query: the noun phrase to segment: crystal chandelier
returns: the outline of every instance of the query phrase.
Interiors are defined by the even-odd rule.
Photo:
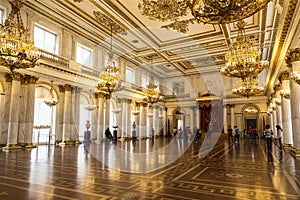
[[[116,66],[114,61],[113,60],[112,41],[112,32],[115,21],[110,21],[110,50],[108,54],[109,58],[108,57],[108,62],[102,73],[100,74],[99,79],[100,77],[100,81],[98,84],[97,89],[101,91],[107,92],[109,95],[109,97],[114,90],[121,78],[119,71],[119,68]]]
[[[11,5],[12,9],[9,15],[4,24],[0,24],[0,65],[7,67],[12,71],[15,69],[33,68],[36,65],[39,58],[39,54],[37,50],[34,46],[33,42],[30,38],[30,31],[28,28],[24,28],[23,23],[21,18],[20,9],[22,6],[22,0],[8,0]]]
[[[171,24],[164,25],[162,28],[173,29],[179,32],[185,33],[189,30],[188,25],[196,22],[200,23],[200,22],[204,23],[215,24],[230,23],[241,20],[250,16],[254,14],[265,7],[270,0],[258,0],[256,1],[250,0],[186,0],[139,0],[138,7],[142,15],[146,16],[151,20],[157,20],[163,22],[171,22]],[[186,18],[190,15],[194,16],[191,18]]]
[[[226,63],[225,66],[220,69],[220,72],[225,75],[231,77],[235,77],[244,78],[249,76],[253,77],[259,74],[264,68],[268,66],[268,61],[257,61],[257,58],[261,55],[261,51],[253,46],[254,44],[253,40],[247,38],[245,34],[245,30],[244,28],[246,23],[242,20],[237,23],[238,31],[238,35],[236,40],[231,46],[228,53],[226,54],[225,59]]]
[[[164,98],[160,95],[160,91],[157,89],[158,87],[159,86],[154,83],[154,77],[151,75],[149,83],[146,87],[147,88],[143,88],[144,95],[145,95],[143,99],[148,103],[153,104],[158,102],[162,100]],[[152,68],[152,57],[151,59],[151,70]]]
[[[44,103],[49,106],[51,107],[56,106],[58,102],[59,102],[57,98],[54,97],[53,90],[53,81],[51,81],[51,83],[50,94],[47,96],[48,97],[44,99]]]
[[[233,89],[232,92],[233,94],[243,96],[248,98],[251,96],[256,96],[260,94],[264,91],[264,88],[258,86],[258,81],[256,77],[248,77],[244,79],[243,79],[236,84],[238,84],[238,88]]]
[[[244,19],[254,14],[265,7],[270,0],[213,0],[194,0],[192,7],[192,14],[196,19],[199,22],[214,24],[230,23]]]

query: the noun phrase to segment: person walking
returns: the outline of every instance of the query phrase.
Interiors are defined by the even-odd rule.
[[[279,126],[281,125],[276,125],[277,133],[279,141],[279,150],[282,151],[283,150],[283,146],[282,142],[283,138],[283,131],[281,127]]]
[[[228,134],[228,144],[231,144],[233,141],[233,130],[230,125],[227,130]]]
[[[272,152],[272,142],[273,132],[270,128],[270,125],[266,125],[264,132],[264,135],[266,139],[268,153]]]

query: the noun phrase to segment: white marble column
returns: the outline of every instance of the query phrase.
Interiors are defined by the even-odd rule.
[[[152,136],[153,120],[153,108],[148,106],[147,113],[147,120],[146,124],[147,122],[146,128],[147,126],[146,137],[148,138]]]
[[[63,129],[64,117],[65,93],[65,88],[63,85],[59,85],[59,89],[58,96],[59,101],[57,105],[56,106],[56,112],[55,137],[56,144],[60,144],[60,143],[64,144],[65,141],[63,141]]]
[[[64,109],[64,113],[63,128],[62,143],[59,145],[70,144],[71,144],[72,128],[73,124],[72,122],[73,114],[72,107],[73,109],[72,100],[72,94],[73,86],[69,85],[65,85],[64,88],[65,88],[65,92]]]
[[[145,138],[146,136],[146,131],[147,133],[146,126],[146,117],[147,119],[145,108],[145,104],[141,102],[140,104],[139,102],[140,115],[139,113],[140,119],[140,129],[139,138]]]
[[[285,146],[292,146],[293,144],[292,125],[291,115],[290,96],[290,82],[289,84],[290,79],[289,72],[286,73],[287,77],[285,79],[283,78],[281,87],[282,87],[281,95],[282,109],[282,121],[283,137],[283,142]]]
[[[74,101],[74,126],[73,124],[74,130],[73,128],[74,132],[74,138],[76,144],[80,143],[79,140],[79,131],[80,115],[80,94],[82,90],[82,89],[78,87],[74,87],[75,94]]]
[[[120,104],[121,104],[121,106],[121,107],[118,106],[114,109],[119,109],[115,115],[117,116],[115,116],[116,118],[116,125],[118,126],[117,131],[117,137],[120,138],[122,137],[122,113],[121,115],[122,111],[122,106],[121,102],[123,101],[121,99],[117,99],[117,103]]]
[[[276,128],[277,120],[276,105],[273,105],[272,108],[272,124],[271,128],[272,128],[274,134],[274,138],[277,138],[277,133]]]
[[[163,134],[165,137],[168,133],[166,132],[168,131],[167,128],[168,128],[167,125],[167,108],[163,107],[162,110],[162,116],[163,114],[162,123]]]
[[[139,136],[140,127],[139,129],[140,125],[140,118],[139,103],[134,102],[134,108],[135,110],[133,111],[139,111],[137,112],[132,112],[134,119],[135,120],[131,123],[135,122],[136,123],[136,127],[135,129],[136,133],[136,137],[140,137]]]
[[[195,115],[196,117],[195,124],[197,128],[200,128],[200,112],[198,104],[195,109]]]
[[[0,106],[3,106],[3,113],[0,114],[3,115],[2,122],[3,122],[1,130],[1,146],[5,146],[7,144],[8,128],[9,117],[10,109],[9,111],[11,98],[12,81],[12,77],[9,73],[5,74],[6,83],[5,86],[5,92],[4,101],[2,105]],[[1,94],[1,99],[3,99],[2,95]]]
[[[98,120],[97,115],[98,117],[98,96],[97,94],[93,94],[91,101],[91,103],[93,103],[96,105],[96,109],[92,110],[94,111],[90,111],[91,113],[91,125],[92,123],[91,130],[91,137],[92,141],[96,141],[97,139],[97,135],[98,123],[97,125]]]
[[[32,143],[33,131],[34,118],[35,92],[35,85],[38,79],[39,78],[37,78],[33,76],[28,76],[28,91],[27,102],[26,121],[26,128],[24,140],[26,147],[26,148],[30,148],[34,147]]]
[[[4,121],[5,117],[5,110],[6,112],[5,105],[5,95],[4,91],[1,91],[0,96],[0,146],[3,146],[1,145],[6,144],[7,139],[3,140],[2,134],[3,134],[2,132],[4,128],[3,127],[5,126],[4,123],[8,123]],[[5,136],[7,133],[6,131]]]
[[[227,120],[227,106],[225,103],[223,106],[223,123],[224,133],[227,134],[228,125]]]
[[[235,112],[234,105],[230,105],[230,117],[231,115],[230,119],[231,117],[230,121],[231,119],[230,125],[232,129],[234,129],[232,128],[236,125],[235,118]]]
[[[299,132],[300,128],[300,85],[299,85],[294,81],[290,81],[290,85],[291,109],[292,128],[293,138],[293,146],[296,150],[300,151],[300,136]],[[293,67],[294,69],[294,65],[298,64],[300,61],[296,62],[298,63],[293,63]]]
[[[276,123],[275,127],[276,129],[276,125],[280,125],[281,128],[282,126],[282,109],[281,98],[280,100],[276,100]],[[274,130],[276,130],[275,128]]]
[[[105,98],[105,124],[104,126],[106,131],[107,128],[111,129],[110,130],[112,134],[112,128],[110,126],[110,112],[111,114],[110,104],[111,100],[110,102],[110,96],[106,95]]]
[[[126,131],[127,137],[131,137],[132,133],[131,131],[132,127],[131,116],[132,113],[131,112],[132,108],[131,110],[131,100],[129,99],[127,99],[126,106]]]
[[[96,143],[100,143],[101,140],[105,138],[104,129],[104,97],[105,97],[103,93],[99,93],[97,94],[98,98],[98,114],[97,118],[98,122],[97,123],[98,127],[97,132],[97,139]]]
[[[17,145],[18,137],[19,119],[20,103],[20,99],[21,79],[22,75],[21,74],[16,72],[12,72],[11,75],[13,80],[12,81],[11,95],[11,99],[9,107],[9,115],[8,130],[7,145],[3,148],[6,149],[12,149],[21,148],[19,147],[21,146]]]
[[[159,116],[159,107],[156,105],[152,107],[153,111],[153,120],[152,124],[153,122],[154,135],[157,135],[159,132],[159,119],[160,121]]]
[[[19,119],[18,138],[18,145],[24,147],[25,145],[25,141],[26,123],[26,117],[27,107],[28,81],[26,78],[27,77],[23,75],[21,79],[21,86],[20,95],[20,99],[19,104],[20,102]]]
[[[122,118],[121,127],[121,140],[123,140],[127,137],[126,132],[127,128],[126,130],[126,117],[127,119],[126,112],[126,107],[127,101],[124,97],[121,101],[122,110],[121,113],[121,120]]]

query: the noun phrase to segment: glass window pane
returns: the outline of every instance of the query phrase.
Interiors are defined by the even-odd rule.
[[[126,81],[133,83],[135,83],[134,72],[132,69],[128,68],[126,68]]]
[[[81,63],[83,65],[90,67],[92,67],[93,63],[93,61],[92,50],[78,43],[77,45],[76,54],[76,62]]]
[[[148,76],[147,76],[143,74],[142,75],[142,87],[145,87],[146,88],[149,82],[149,81],[148,78],[149,80]]]
[[[57,54],[58,52],[56,46],[57,48],[57,34],[56,34],[41,27],[36,25],[34,28],[34,42],[35,46],[42,49],[52,53],[56,53]]]

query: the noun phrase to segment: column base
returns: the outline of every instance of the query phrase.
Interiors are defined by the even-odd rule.
[[[67,144],[65,142],[61,142],[56,145],[63,147]]]
[[[292,155],[296,157],[300,157],[300,149],[292,149],[290,152]]]
[[[76,139],[75,144],[81,144],[83,143],[78,140],[77,141]]]
[[[124,137],[122,137],[118,139],[122,142],[126,141],[126,138]]]
[[[10,145],[6,145],[6,146],[1,149],[3,150],[15,150],[23,148],[17,144],[8,144]]]
[[[25,144],[25,148],[27,149],[32,148],[37,148],[37,146],[31,143],[27,143],[29,144]]]
[[[294,145],[290,144],[283,144],[283,147],[292,147]]]

